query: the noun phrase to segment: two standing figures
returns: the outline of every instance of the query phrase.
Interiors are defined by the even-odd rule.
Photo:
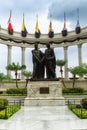
[[[55,68],[56,70],[56,60],[54,52],[54,49],[50,47],[50,44],[45,45],[47,46],[47,49],[46,49],[44,54],[41,50],[38,49],[38,45],[36,42],[34,47],[36,48],[33,50],[32,49],[32,54],[33,68],[33,74],[32,79],[37,80],[44,79],[45,75],[45,67],[46,69],[46,78],[50,80],[53,79],[57,78],[56,77]]]

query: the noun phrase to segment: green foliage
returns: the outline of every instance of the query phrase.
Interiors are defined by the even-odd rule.
[[[20,94],[24,95],[27,94],[27,89],[25,88],[10,88],[12,89],[7,89],[6,93],[9,94]]]
[[[30,71],[28,71],[26,70],[21,73],[28,79],[32,76],[32,72]]]
[[[87,64],[84,63],[78,66],[72,67],[68,69],[73,75],[77,75],[82,77],[82,76],[87,74]]]
[[[76,105],[71,105],[73,104],[69,105],[68,104],[68,108],[76,115],[80,118],[83,119],[87,119],[87,110],[81,107],[82,108],[77,108]]]
[[[64,66],[66,63],[66,61],[64,60],[56,60],[56,65],[59,66]]]
[[[26,67],[25,65],[20,66],[19,63],[15,64],[14,62],[11,64],[10,64],[7,66],[6,67],[7,70],[10,70],[15,72],[16,84],[17,89],[18,88],[18,84],[17,80],[18,72],[19,70],[23,70],[27,68]]]
[[[5,80],[11,81],[12,79],[10,75],[6,75],[2,73],[0,73],[0,82],[3,82]]]
[[[84,109],[85,107],[87,110],[87,98],[85,98],[81,100],[81,103]]]
[[[84,89],[82,88],[76,87],[78,88],[63,88],[62,91],[65,95],[66,92],[66,94],[73,93],[71,94],[75,93],[79,93],[82,94],[84,91]]]
[[[10,117],[19,110],[21,109],[21,106],[7,106],[4,110],[0,111],[0,119],[8,119]]]
[[[8,65],[7,67],[6,65],[6,69],[9,70],[17,72],[19,70],[26,69],[26,66],[24,65],[20,66],[18,62],[16,65],[13,61],[13,63]]]
[[[8,100],[6,99],[0,99],[0,110],[3,109],[5,109],[8,104]]]

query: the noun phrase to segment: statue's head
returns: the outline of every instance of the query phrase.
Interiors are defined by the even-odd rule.
[[[38,43],[36,43],[34,44],[36,51],[38,48]]]
[[[50,44],[48,42],[46,46],[48,47],[46,48],[50,48]]]

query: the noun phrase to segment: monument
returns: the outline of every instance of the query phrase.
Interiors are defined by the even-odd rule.
[[[62,95],[62,91],[61,82],[57,80],[55,71],[56,67],[56,60],[55,56],[54,49],[50,47],[50,44],[48,44],[46,45],[47,49],[46,49],[44,54],[41,50],[38,49],[38,45],[36,42],[34,46],[35,47],[33,51],[32,49],[32,55],[33,69],[33,73],[32,78],[28,85],[27,90],[27,97],[25,99],[24,105],[27,106],[50,106],[65,105],[65,101],[63,96]],[[45,75],[45,69],[46,71],[46,78],[44,77]]]

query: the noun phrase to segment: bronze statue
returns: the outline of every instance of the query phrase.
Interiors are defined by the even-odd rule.
[[[56,77],[55,69],[56,67],[56,60],[54,52],[54,49],[50,47],[50,44],[45,45],[47,46],[47,49],[45,51],[45,57],[46,71],[47,79],[55,79]]]
[[[38,49],[38,45],[36,42],[34,46],[35,48],[36,49],[32,50],[32,54],[33,66],[33,74],[32,79],[37,80],[45,78],[44,77],[44,70],[45,72],[44,63],[44,55],[42,51]]]

